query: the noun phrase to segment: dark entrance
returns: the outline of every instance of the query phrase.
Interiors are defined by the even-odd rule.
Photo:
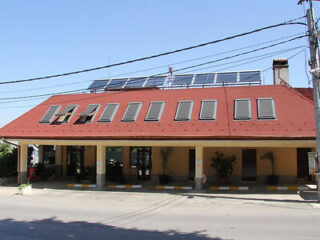
[[[308,163],[308,152],[311,152],[311,149],[309,148],[297,148],[297,176],[299,179],[310,180],[309,170]]]
[[[190,149],[189,152],[189,178],[190,180],[194,180],[195,174],[195,151],[194,149]]]
[[[84,147],[82,146],[68,146],[67,149],[67,176],[75,176],[75,175],[79,176],[82,174],[80,173],[84,171]]]
[[[121,147],[107,147],[106,150],[106,180],[111,181],[115,181],[122,182],[123,180],[122,171],[123,173],[123,148]]]
[[[242,152],[242,180],[245,181],[256,181],[257,177],[257,172],[256,149],[243,149]]]
[[[150,147],[131,147],[131,166],[136,166],[138,171],[138,179],[141,180],[149,180],[151,176],[152,162],[152,148]]]

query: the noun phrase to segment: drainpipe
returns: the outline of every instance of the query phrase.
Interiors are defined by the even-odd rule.
[[[21,158],[20,160],[21,156],[21,151],[20,146],[11,142],[5,140],[4,136],[2,139],[3,142],[8,144],[11,145],[12,145],[18,148],[18,164],[17,162],[18,168],[18,174],[17,181],[19,185],[20,182],[20,164]]]

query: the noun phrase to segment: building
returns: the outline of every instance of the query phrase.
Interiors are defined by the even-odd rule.
[[[280,183],[292,183],[308,177],[307,153],[315,148],[314,102],[308,98],[310,90],[297,91],[286,84],[281,83],[277,77],[288,82],[287,66],[280,60],[280,64],[274,63],[275,85],[255,85],[251,82],[242,86],[224,86],[207,87],[201,84],[194,88],[185,88],[161,89],[153,88],[125,89],[95,93],[60,95],[53,96],[12,122],[0,129],[0,137],[7,141],[17,141],[20,147],[19,170],[20,182],[26,181],[27,171],[27,149],[30,144],[39,145],[40,161],[52,162],[55,166],[57,176],[72,176],[85,167],[94,172],[97,187],[105,186],[106,173],[108,178],[130,182],[143,181],[158,181],[158,176],[162,174],[161,149],[171,147],[172,151],[168,163],[168,173],[174,183],[182,183],[195,181],[196,189],[201,189],[202,174],[206,174],[209,183],[214,184],[217,180],[215,170],[211,166],[211,158],[217,150],[228,156],[235,155],[237,159],[233,172],[229,179],[231,184],[239,184],[244,181],[266,183],[266,177],[272,173],[271,162],[261,159],[264,154],[271,151],[275,157],[275,171]],[[241,83],[241,76],[254,75],[247,73],[236,73],[237,83]],[[200,81],[204,74],[192,75],[193,83]],[[102,83],[109,87],[112,81]],[[130,83],[140,86],[138,80]],[[221,79],[232,75],[222,74]],[[216,74],[211,74],[218,83]],[[120,79],[114,83],[120,83]]]

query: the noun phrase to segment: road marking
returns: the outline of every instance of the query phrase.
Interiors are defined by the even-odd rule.
[[[67,187],[82,188],[94,188],[97,186],[94,184],[67,184]]]
[[[156,185],[156,189],[171,190],[192,190],[192,187],[190,186],[168,186],[158,185],[157,187]]]
[[[212,186],[208,188],[211,190],[219,190],[223,191],[230,190],[234,190],[245,191],[249,190],[249,187],[247,186]]]
[[[142,185],[108,185],[107,188],[111,188],[124,189],[138,189],[142,187]]]
[[[272,191],[302,191],[309,190],[309,188],[307,187],[303,187],[291,186],[287,187],[289,186],[269,186],[268,185],[267,190]]]

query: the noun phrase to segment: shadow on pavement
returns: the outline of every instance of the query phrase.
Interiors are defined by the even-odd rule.
[[[182,233],[172,230],[162,232],[153,230],[126,229],[98,223],[90,223],[82,221],[70,222],[66,223],[52,218],[48,219],[31,221],[16,221],[12,219],[8,219],[0,220],[0,239],[8,239],[25,240],[29,239],[38,240],[48,239],[53,240],[66,240],[70,239],[85,240],[91,239],[98,240],[114,239],[118,240],[131,239],[142,239],[163,240],[167,239],[184,240],[227,240],[218,237],[214,238],[208,237],[200,231],[191,233]]]
[[[319,201],[319,196],[317,191],[301,191],[300,193],[299,191],[299,196],[305,200],[309,202],[311,201],[315,201],[313,202],[319,203],[320,199]]]
[[[284,199],[277,199],[267,198],[247,197],[240,197],[239,195],[231,194],[234,196],[228,196],[220,194],[214,194],[216,195],[210,194],[211,195],[197,194],[193,194],[177,193],[173,193],[173,194],[185,196],[189,198],[197,197],[201,197],[211,199],[225,199],[236,200],[255,201],[271,202],[275,202],[282,203],[280,202],[287,203],[318,203],[318,200],[316,199],[304,199],[304,198],[300,200]]]

